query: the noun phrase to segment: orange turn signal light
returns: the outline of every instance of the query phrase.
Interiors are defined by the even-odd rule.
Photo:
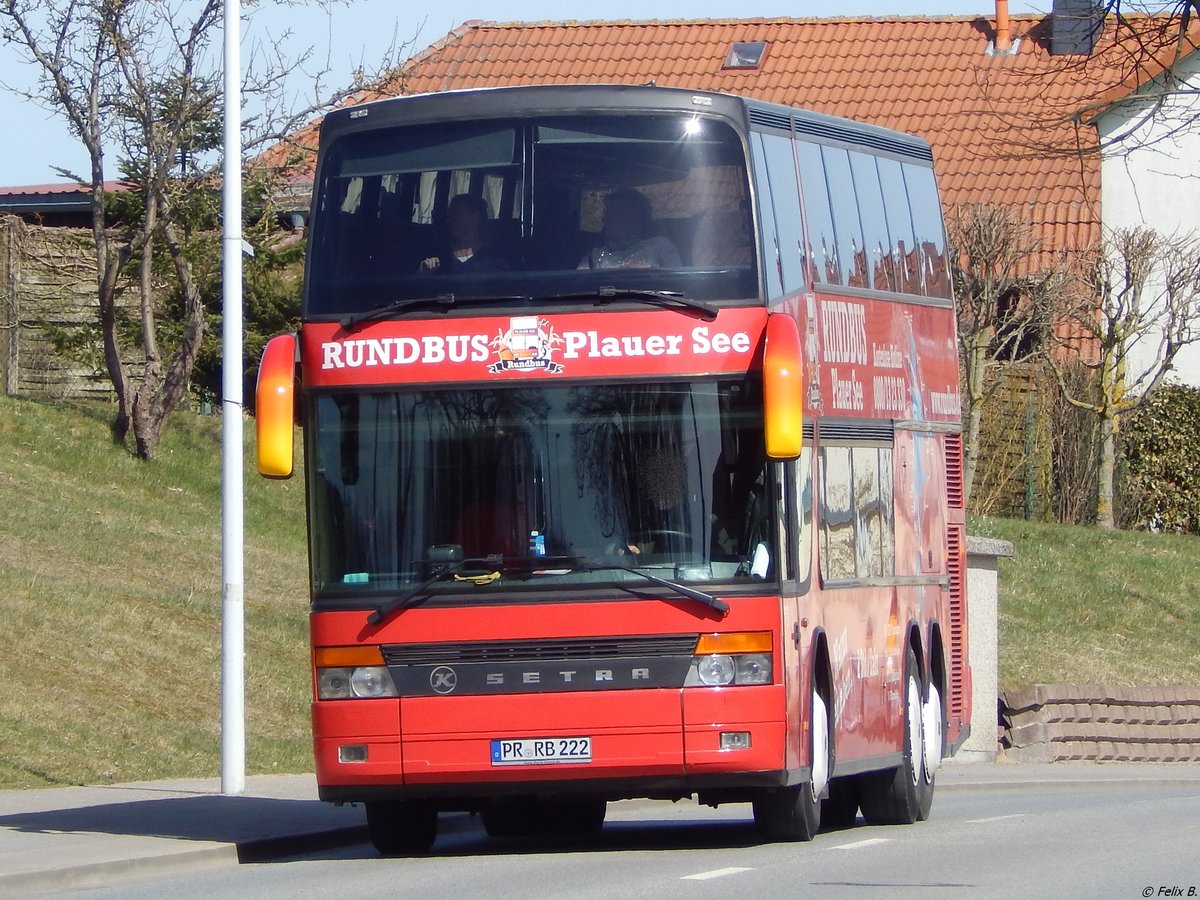
[[[741,632],[706,634],[701,636],[694,652],[695,656],[718,654],[725,655],[743,653],[767,653],[772,651],[772,636],[770,631],[762,632]]]
[[[774,459],[794,459],[800,455],[803,445],[803,405],[804,401],[802,345],[797,324],[792,316],[782,313],[773,313],[767,319],[763,377],[765,444],[768,457]]]
[[[296,335],[288,334],[273,337],[264,349],[257,382],[255,411],[258,471],[264,476],[282,478],[290,477],[293,472],[293,454]]]
[[[315,668],[350,668],[368,666],[383,666],[384,662],[380,646],[321,646],[313,649]]]

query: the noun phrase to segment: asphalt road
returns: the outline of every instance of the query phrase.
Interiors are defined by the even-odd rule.
[[[359,899],[408,897],[537,900],[544,898],[714,898],[748,900],[770,897],[865,898],[970,897],[1127,898],[1200,896],[1200,782],[1164,781],[1073,783],[985,783],[940,790],[929,821],[906,827],[865,827],[822,833],[810,844],[762,844],[753,829],[748,805],[733,805],[714,810],[688,803],[625,802],[611,805],[604,831],[596,838],[570,843],[541,840],[490,840],[476,822],[465,830],[440,836],[432,855],[422,858],[384,859],[367,843],[291,858],[132,883],[70,895],[97,898],[257,898],[343,897]]]

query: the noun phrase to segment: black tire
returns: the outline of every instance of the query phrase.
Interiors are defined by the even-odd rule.
[[[436,839],[438,810],[432,804],[421,801],[372,801],[365,804],[369,836],[377,851],[385,856],[404,855],[418,855],[428,853]]]
[[[520,797],[494,801],[482,810],[481,817],[486,832],[490,837],[497,838],[530,837],[538,832],[537,804],[533,797]]]
[[[831,780],[828,795],[822,802],[821,819],[822,826],[827,829],[843,829],[853,827],[857,822],[859,803],[859,792],[858,781],[853,777],[846,777]]]
[[[904,702],[904,742],[901,766],[861,776],[861,790],[860,803],[864,817],[869,824],[913,824],[928,813],[932,798],[932,783],[924,776],[922,710],[926,694],[921,681],[919,669],[914,651],[909,647],[906,656]]]
[[[753,812],[756,828],[765,840],[783,842],[810,842],[820,829],[822,809],[822,796],[828,785],[821,782],[816,774],[820,768],[827,774],[832,756],[828,706],[814,687],[813,694],[810,739],[813,778],[808,783],[780,788],[763,790],[753,800]]]

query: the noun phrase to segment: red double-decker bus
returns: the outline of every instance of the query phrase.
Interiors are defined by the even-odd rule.
[[[428,851],[442,811],[476,811],[491,835],[598,830],[612,799],[693,797],[708,805],[747,802],[765,839],[809,840],[824,823],[913,822],[929,814],[938,763],[966,739],[969,717],[960,413],[955,327],[940,209],[928,144],[905,134],[743,98],[656,87],[564,86],[493,89],[402,98],[336,111],[321,126],[300,333],[273,339],[262,358],[257,400],[260,472],[277,478],[292,474],[294,421],[303,426],[311,568],[312,716],[317,779],[323,800],[364,803],[372,841],[382,853]]]

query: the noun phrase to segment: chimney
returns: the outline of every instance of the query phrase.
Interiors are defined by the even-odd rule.
[[[1052,0],[1050,54],[1055,55],[1091,55],[1105,24],[1105,7],[1102,0]]]
[[[1011,30],[1009,14],[1008,0],[995,0],[996,19],[994,45],[994,51],[996,55],[1008,55],[1012,48]]]

